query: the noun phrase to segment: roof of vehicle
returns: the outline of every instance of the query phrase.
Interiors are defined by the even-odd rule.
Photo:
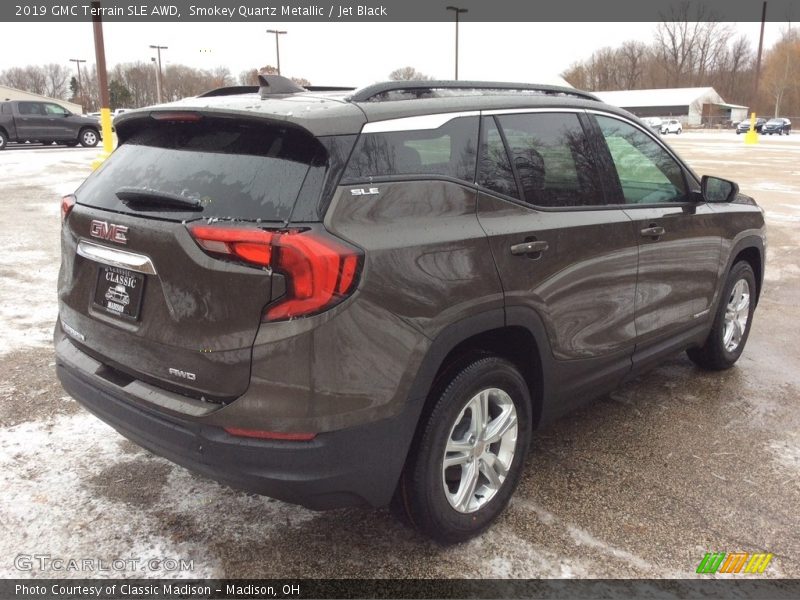
[[[223,89],[213,91],[206,95],[184,99],[176,102],[127,111],[115,120],[115,126],[124,128],[127,123],[156,111],[199,111],[206,114],[237,115],[283,121],[302,127],[316,136],[352,134],[359,133],[365,123],[369,122],[430,114],[500,109],[541,108],[599,108],[630,117],[628,112],[598,101],[589,92],[543,85],[484,82],[433,82],[386,82],[355,91],[344,88],[327,88],[331,91],[300,91],[285,93],[269,93],[259,92],[258,88],[238,86],[230,89],[230,95]],[[409,99],[395,99],[386,96],[394,91],[412,89],[405,97],[401,91],[396,97]],[[441,95],[425,93],[425,89],[442,91]]]

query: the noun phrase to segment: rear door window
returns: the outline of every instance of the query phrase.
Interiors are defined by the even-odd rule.
[[[487,117],[483,119],[478,175],[478,184],[487,189],[508,196],[519,199],[519,190],[504,142],[496,123],[494,117]]]
[[[344,176],[345,181],[361,181],[374,177],[384,177],[420,175],[449,177],[474,183],[479,117],[457,117],[434,129],[424,129],[362,133],[353,152]]]
[[[325,150],[312,135],[296,129],[223,119],[206,118],[199,122],[171,123],[155,122],[144,124],[126,137],[124,141],[100,169],[90,176],[76,194],[79,203],[122,212],[159,212],[158,207],[134,208],[122,202],[115,194],[122,189],[150,190],[168,195],[179,196],[199,203],[201,210],[191,211],[192,216],[254,220],[283,221],[289,218],[311,165],[325,165]],[[178,212],[173,206],[159,209],[167,219]]]
[[[533,205],[543,207],[573,207],[601,205],[605,203],[604,193],[593,147],[584,131],[577,114],[571,113],[504,114],[497,117],[508,148],[513,168],[520,183],[525,201]]]

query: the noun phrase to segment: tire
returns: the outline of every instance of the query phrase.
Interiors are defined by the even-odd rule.
[[[737,135],[740,135],[741,133],[738,129],[736,132]]]
[[[687,350],[688,357],[698,366],[707,370],[723,370],[732,367],[742,354],[749,334],[755,305],[756,283],[752,267],[746,261],[740,261],[733,266],[726,281],[711,331],[703,346]],[[744,305],[744,295],[746,295],[746,308]]]
[[[99,139],[99,133],[95,129],[89,128],[84,128],[79,134],[79,138],[78,140],[83,147],[94,147],[98,145]]]
[[[41,141],[39,142],[45,146],[50,146],[54,143],[53,142],[52,140],[44,140],[46,141]]]
[[[78,143],[77,141],[69,141],[64,144],[68,147],[75,147],[79,144]]]
[[[484,357],[473,362],[446,381],[426,419],[421,422],[399,482],[394,503],[414,526],[439,543],[448,544],[466,541],[487,529],[507,505],[520,479],[531,438],[531,401],[526,381],[514,365],[499,357]],[[485,414],[488,406],[489,421],[482,428],[480,414]],[[497,436],[494,442],[487,441],[486,434]],[[445,457],[452,463],[445,469]]]
[[[682,129],[678,129],[677,131],[676,129],[676,135],[680,135],[682,133]]]
[[[7,146],[8,143],[8,139],[6,134],[4,131],[0,130],[0,151],[5,150]]]

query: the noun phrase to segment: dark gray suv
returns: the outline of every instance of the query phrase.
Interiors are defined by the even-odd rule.
[[[257,88],[223,89],[172,104],[128,112],[115,121],[120,144],[108,161],[62,202],[63,229],[56,348],[58,377],[70,395],[133,441],[192,470],[244,489],[318,509],[354,505],[394,505],[425,533],[442,542],[462,541],[484,530],[506,506],[520,478],[533,430],[682,350],[704,369],[726,369],[735,363],[745,346],[763,279],[765,246],[763,211],[732,182],[696,176],[651,130],[629,114],[574,89],[498,83],[394,82],[354,90],[308,90],[271,75]]]

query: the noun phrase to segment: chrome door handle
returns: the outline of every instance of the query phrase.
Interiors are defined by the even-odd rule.
[[[658,226],[652,226],[647,228],[642,229],[640,233],[644,237],[659,237],[664,235],[665,231],[664,227]]]
[[[528,241],[510,246],[510,250],[513,255],[525,255],[544,252],[550,247],[547,241]]]

